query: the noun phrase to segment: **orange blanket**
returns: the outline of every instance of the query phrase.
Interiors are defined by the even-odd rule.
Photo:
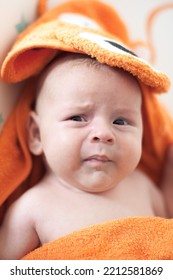
[[[37,249],[26,256],[22,259],[26,259],[35,260],[33,259],[42,260],[46,259],[53,260],[127,260],[137,260],[135,259],[144,260],[173,260],[173,221],[159,218],[126,218],[97,225],[80,230],[47,244],[42,247]]]
[[[137,77],[140,82],[143,93],[143,117],[144,123],[143,152],[139,167],[159,186],[161,178],[165,155],[168,145],[173,142],[173,121],[165,109],[159,103],[155,94],[169,89],[169,79],[162,73],[157,71],[129,50],[132,45],[125,27],[118,15],[109,7],[96,0],[74,0],[58,6],[44,14],[34,23],[21,34],[6,58],[2,66],[1,75],[5,82],[17,82],[29,78],[16,107],[10,116],[0,136],[0,196],[1,214],[2,218],[7,206],[23,192],[38,182],[44,173],[44,167],[41,159],[30,155],[27,145],[27,117],[35,99],[35,84],[39,73],[58,53],[64,51],[84,53],[96,57],[99,61],[109,65],[123,68]],[[129,218],[91,227],[78,231],[38,249],[25,258],[32,259],[104,259],[134,259],[149,258],[153,259],[164,258],[172,259],[172,244],[171,238],[173,227],[172,220],[153,218]],[[158,253],[158,243],[162,247]]]

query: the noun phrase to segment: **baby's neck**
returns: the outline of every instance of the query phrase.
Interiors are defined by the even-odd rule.
[[[54,173],[50,172],[47,172],[43,178],[43,179],[41,182],[41,184],[44,184],[46,188],[46,186],[51,186],[56,189],[63,189],[73,193],[78,193],[82,194],[82,193],[86,195],[87,194],[100,195],[98,194],[102,195],[110,192],[111,193],[116,186],[114,185],[113,187],[108,190],[107,190],[101,192],[91,191],[80,188],[80,186],[77,186],[70,183],[66,181],[61,178],[57,177]]]

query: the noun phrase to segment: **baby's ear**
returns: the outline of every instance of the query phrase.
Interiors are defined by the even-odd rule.
[[[43,151],[42,146],[41,138],[40,136],[39,119],[38,115],[33,111],[31,111],[29,115],[28,124],[28,145],[31,152],[32,153],[35,155],[41,155]]]

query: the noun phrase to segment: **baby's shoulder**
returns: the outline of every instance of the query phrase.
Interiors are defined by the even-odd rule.
[[[140,183],[141,187],[145,188],[149,193],[152,198],[154,198],[154,200],[158,201],[163,199],[163,194],[161,190],[158,185],[156,185],[152,179],[147,175],[141,171],[139,170],[140,171],[136,171],[136,178]]]
[[[158,198],[159,201],[162,194],[162,193],[159,187],[159,186],[156,185],[149,176],[142,171],[138,169],[136,169],[130,177],[129,180],[129,184],[127,185],[131,186],[132,189],[138,193],[138,192],[143,193],[143,194],[155,199],[156,198]]]
[[[131,175],[129,178],[129,181],[136,185],[138,188],[140,185],[141,189],[143,187],[146,189],[151,189],[156,188],[156,186],[149,176],[142,171],[138,169],[136,169]]]
[[[15,216],[19,216],[19,215],[27,218],[32,215],[33,218],[35,211],[36,210],[38,209],[38,205],[40,205],[40,201],[42,196],[43,196],[43,188],[40,186],[42,185],[36,185],[30,188],[17,198],[11,205],[8,210],[9,213]]]
[[[3,220],[3,225],[5,230],[5,228],[9,228],[12,230],[19,228],[20,230],[26,227],[27,228],[28,228],[30,224],[31,228],[34,225],[36,208],[36,204],[34,201],[37,190],[38,189],[34,188],[32,189],[27,191],[23,194],[10,205],[7,210],[5,214]]]
[[[44,184],[40,183],[38,183],[38,184],[31,187],[21,195],[17,201],[17,203],[23,204],[27,207],[35,207],[33,206],[37,207],[44,198],[48,196],[49,191],[44,186]]]

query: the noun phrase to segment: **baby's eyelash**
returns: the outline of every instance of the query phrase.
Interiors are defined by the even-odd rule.
[[[115,120],[114,119],[113,124],[118,125],[128,125],[129,124],[127,120],[122,118],[119,118]]]
[[[75,115],[73,116],[72,116],[68,119],[70,120],[78,122],[85,122],[86,121],[85,117],[79,115]]]

